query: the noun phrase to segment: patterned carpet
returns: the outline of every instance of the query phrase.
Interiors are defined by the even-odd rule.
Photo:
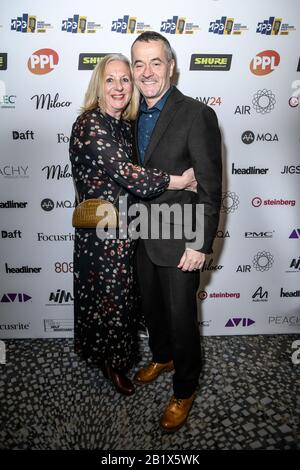
[[[124,397],[116,393],[110,383],[103,378],[97,369],[88,366],[73,354],[73,341],[69,339],[29,340],[6,340],[7,358],[6,365],[1,364],[0,393],[1,413],[0,436],[0,449],[12,449],[71,450],[75,449],[142,450],[259,449],[300,449],[300,364],[293,364],[291,359],[293,341],[299,339],[299,335],[203,337],[204,368],[199,385],[199,390],[187,424],[174,434],[163,434],[158,425],[159,418],[172,393],[171,374],[164,374],[154,383],[138,388],[132,397]],[[145,337],[141,342],[143,362],[151,358]]]

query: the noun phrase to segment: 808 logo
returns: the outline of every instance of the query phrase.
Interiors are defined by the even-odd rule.
[[[63,273],[64,274],[69,273],[73,273],[73,262],[55,262],[54,264],[54,268],[55,272],[59,274]]]

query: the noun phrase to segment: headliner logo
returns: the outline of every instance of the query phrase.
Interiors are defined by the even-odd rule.
[[[255,322],[255,321],[249,318],[232,318],[228,320],[228,321],[225,325],[225,327],[248,327],[254,324]]]
[[[261,251],[256,254],[253,258],[253,266],[257,271],[264,272],[269,270],[272,268],[274,261],[274,256],[270,253],[266,251]]]
[[[221,18],[211,22],[208,31],[214,34],[221,35],[241,35],[242,33],[243,32],[248,30],[247,26],[240,23],[234,22],[234,18],[223,16]]]
[[[300,290],[292,291],[284,291],[282,287],[280,291],[280,295],[281,299],[283,297],[300,297]]]
[[[43,20],[37,20],[37,16],[24,13],[23,15],[16,18],[11,19],[11,30],[13,31],[25,33],[45,33],[48,29],[52,29],[52,25],[50,23]]]
[[[288,35],[289,33],[290,32],[295,31],[295,27],[290,25],[286,23],[282,23],[282,18],[276,17],[272,16],[274,17],[268,17],[270,18],[262,21],[263,22],[258,22],[257,26],[256,33],[260,34],[269,35]]]
[[[7,70],[7,53],[0,53],[0,70]]]
[[[6,293],[5,295],[4,293],[0,301],[2,303],[14,303],[18,302],[23,303],[28,302],[32,297],[24,293]]]
[[[79,56],[78,66],[78,70],[93,70],[95,67],[108,53],[80,53]]]
[[[203,54],[192,54],[190,64],[190,70],[195,70],[204,71],[208,70],[219,71],[226,71],[230,70],[231,66],[232,54]]]
[[[0,208],[17,209],[22,209],[27,207],[28,202],[21,201],[19,202],[15,202],[14,200],[10,200],[5,202],[0,201]]]
[[[45,49],[40,49],[34,52],[30,57],[27,64],[29,71],[34,74],[41,75],[46,74],[52,72],[58,63],[59,62],[59,58],[58,54],[55,50],[47,48],[43,48]]]
[[[269,168],[258,168],[254,166],[252,166],[245,168],[236,168],[234,163],[232,163],[232,174],[237,175],[266,175],[269,170]]]
[[[234,192],[226,191],[228,192],[226,192],[222,194],[221,207],[221,212],[225,213],[229,213],[234,212],[237,210],[239,203],[239,199],[238,195]]]
[[[187,22],[186,17],[172,16],[174,17],[161,22],[161,26],[160,31],[161,32],[168,34],[194,34],[194,32],[198,32],[200,30],[199,25],[197,25],[191,22]]]
[[[82,16],[78,14],[74,14],[73,17],[69,17],[68,19],[62,20],[62,24],[61,31],[67,32],[75,34],[77,33],[81,34],[86,33],[95,33],[101,29],[103,29],[101,25],[91,21],[87,21],[87,16]]]
[[[280,55],[276,51],[272,50],[265,50],[257,54],[252,60],[250,64],[250,69],[253,74],[260,76],[266,75],[272,73],[279,64],[280,62]]]

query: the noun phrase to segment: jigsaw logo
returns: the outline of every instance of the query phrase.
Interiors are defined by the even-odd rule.
[[[279,64],[280,62],[280,55],[276,51],[272,50],[265,50],[257,54],[251,61],[250,65],[250,69],[252,73],[259,76],[263,76],[272,73]]]
[[[59,62],[59,58],[58,54],[55,50],[46,48],[42,49],[36,51],[29,57],[27,65],[29,70],[34,74],[41,75],[46,74],[52,72],[58,63]]]
[[[284,23],[282,22],[282,18],[276,17],[273,16],[260,22],[258,22],[257,26],[256,33],[260,34],[269,35],[288,35],[290,32],[295,31],[295,27],[288,24],[289,23]]]
[[[210,22],[210,25],[208,31],[214,34],[221,35],[241,35],[243,32],[248,30],[248,27],[245,25],[240,24],[242,23],[235,22],[234,18],[230,17],[222,16],[221,18]]]
[[[98,24],[92,21],[88,21],[87,16],[75,14],[66,19],[62,20],[61,32],[62,31],[75,34],[80,33],[78,34],[89,33],[94,33],[98,32],[102,28],[101,24]]]
[[[152,30],[151,25],[137,20],[137,18],[129,15],[125,15],[121,18],[112,21],[111,31],[124,34],[140,34],[145,31]]]
[[[196,32],[200,30],[200,29],[199,25],[198,25],[186,20],[186,17],[174,16],[173,17],[168,19],[161,22],[161,26],[160,31],[164,33],[171,34],[193,34]]]
[[[37,16],[26,13],[23,13],[23,15],[16,18],[11,19],[11,30],[14,31],[24,33],[45,33],[48,29],[52,29],[53,27],[51,24],[43,20],[37,20]]]

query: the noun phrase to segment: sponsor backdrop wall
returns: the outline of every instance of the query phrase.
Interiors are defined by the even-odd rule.
[[[300,72],[299,54],[300,6],[298,0],[272,0],[245,2],[237,0],[194,0],[144,3],[137,0],[107,2],[93,0],[51,1],[37,2],[33,0],[19,2],[3,0],[0,14],[0,106],[1,128],[0,192],[1,236],[0,278],[0,334],[1,338],[68,337],[73,335],[72,270],[73,230],[71,224],[74,195],[68,157],[68,145],[71,126],[77,115],[94,65],[105,53],[120,52],[129,55],[131,43],[141,31],[152,29],[166,34],[177,54],[178,86],[186,94],[211,106],[217,112],[223,137],[224,181],[221,219],[214,252],[204,265],[199,292],[199,323],[203,335],[300,333],[300,235],[299,194],[300,164],[299,160]]]

